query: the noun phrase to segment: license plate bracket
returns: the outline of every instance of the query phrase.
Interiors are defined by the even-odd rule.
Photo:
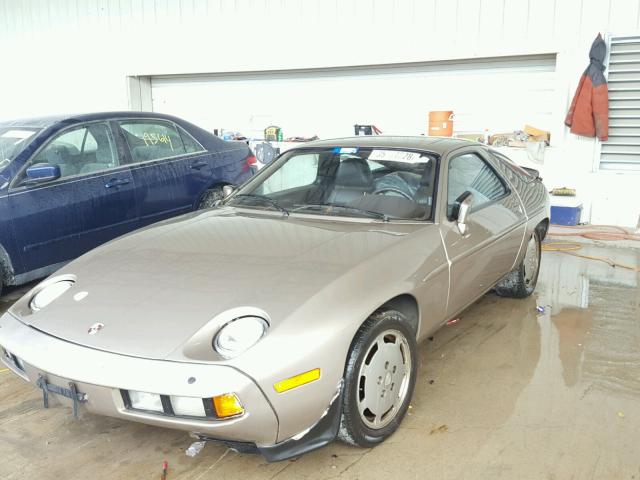
[[[87,401],[87,395],[83,393],[78,392],[76,385],[72,382],[68,383],[69,388],[62,387],[49,383],[44,375],[39,374],[36,384],[43,392],[43,402],[44,408],[49,408],[49,394],[51,393],[71,399],[73,403],[73,414],[74,418],[78,419],[78,405]]]

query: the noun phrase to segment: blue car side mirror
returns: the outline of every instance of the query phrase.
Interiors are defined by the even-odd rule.
[[[26,171],[27,181],[30,183],[41,183],[55,180],[61,177],[61,171],[59,165],[55,165],[47,163],[39,163],[28,167]]]

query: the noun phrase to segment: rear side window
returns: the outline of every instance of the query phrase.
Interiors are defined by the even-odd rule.
[[[180,127],[178,127],[179,132],[185,148],[186,153],[194,153],[201,152],[205,150],[190,134]]]
[[[119,122],[129,147],[132,159],[134,163],[173,157],[188,153],[186,149],[181,136],[175,126],[167,122],[143,120],[145,121],[127,121]]]
[[[451,216],[456,199],[462,194],[467,191],[473,193],[474,197],[473,208],[476,209],[492,201],[500,198],[505,195],[507,191],[502,181],[488,164],[476,154],[469,153],[455,157],[449,162],[448,175],[447,216]]]
[[[517,176],[521,180],[526,182],[530,182],[535,179],[535,177],[518,165],[514,163],[511,159],[495,151],[491,150],[491,155],[507,167],[512,174]],[[508,179],[511,180],[511,178]]]

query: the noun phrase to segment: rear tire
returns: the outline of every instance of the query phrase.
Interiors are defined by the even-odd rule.
[[[518,268],[510,273],[505,277],[495,286],[494,290],[499,296],[518,298],[525,298],[531,295],[535,289],[539,273],[541,254],[541,243],[540,236],[537,229],[535,229],[528,243],[524,258]]]
[[[349,353],[345,370],[345,377],[341,422],[338,436],[343,442],[356,446],[367,448],[377,445],[393,434],[402,421],[408,409],[416,381],[417,367],[417,347],[414,333],[403,314],[393,309],[374,313],[360,328],[354,339]]]
[[[221,188],[213,188],[206,191],[202,197],[198,209],[206,209],[214,207],[217,201],[224,199],[224,194]]]

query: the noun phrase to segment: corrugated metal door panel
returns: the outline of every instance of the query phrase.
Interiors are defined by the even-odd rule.
[[[610,47],[608,69],[609,97],[609,114],[610,128],[608,141],[601,143],[600,170],[640,170],[640,36],[637,37],[612,37],[610,41]]]

